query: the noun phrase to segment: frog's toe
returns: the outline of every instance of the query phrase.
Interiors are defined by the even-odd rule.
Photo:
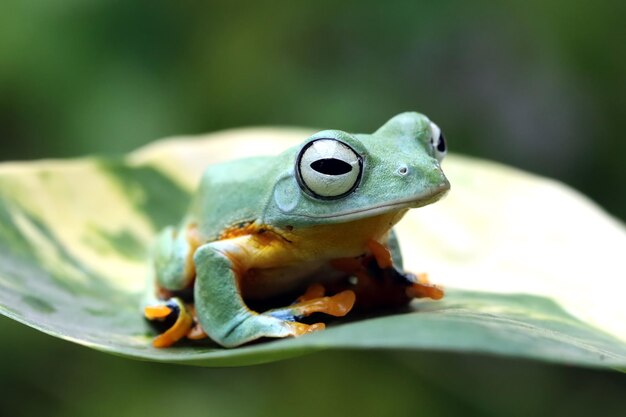
[[[188,334],[193,325],[193,317],[187,310],[181,300],[177,298],[172,298],[164,305],[150,306],[144,307],[144,316],[159,330],[164,331],[153,340],[153,346],[158,348],[169,347]]]
[[[175,314],[174,309],[166,305],[157,305],[155,306],[148,306],[144,308],[144,314],[145,318],[151,321],[159,320],[160,321],[167,319],[170,315]]]
[[[186,335],[187,338],[191,340],[199,340],[207,338],[208,336],[199,323],[195,322],[194,323],[192,327],[191,327],[189,331]]]
[[[300,336],[305,334],[314,332],[325,329],[325,324],[321,322],[309,325],[303,323],[295,322],[285,322],[286,325],[290,330],[292,336]]]
[[[354,291],[350,290],[345,290],[331,297],[325,297],[318,300],[322,308],[318,311],[337,317],[342,317],[349,313],[354,305],[356,298]]]
[[[323,285],[319,283],[314,283],[309,286],[304,294],[298,298],[294,304],[303,302],[322,297],[325,295],[325,289]]]
[[[439,286],[432,284],[429,282],[427,274],[423,273],[415,275],[409,275],[412,279],[412,284],[407,287],[406,292],[407,296],[411,298],[430,298],[434,300],[438,300],[443,298],[445,294],[443,289]]]

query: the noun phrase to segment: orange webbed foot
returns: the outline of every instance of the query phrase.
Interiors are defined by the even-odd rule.
[[[280,318],[285,318],[289,319],[306,317],[314,313],[322,313],[337,317],[345,316],[353,307],[356,299],[354,291],[350,290],[344,290],[332,296],[324,296],[325,290],[323,286],[319,284],[312,284],[304,295],[298,298],[295,303],[289,306],[268,311],[265,314]]]
[[[434,300],[439,300],[443,298],[445,294],[444,290],[439,286],[430,283],[428,279],[428,275],[425,273],[421,273],[416,275],[417,282],[413,284],[406,289],[407,296],[414,298],[430,298]]]
[[[193,318],[188,312],[182,302],[176,299],[171,299],[166,305],[148,306],[144,308],[144,316],[151,321],[163,321],[169,318],[173,315],[177,315],[176,320],[172,326],[161,334],[154,338],[153,342],[153,346],[159,348],[169,347],[187,335],[192,327],[193,322]]]
[[[299,302],[288,307],[292,314],[297,317],[306,317],[317,312],[324,313],[332,316],[339,317],[345,316],[352,308],[356,298],[355,293],[351,290],[345,290],[331,297],[322,297],[309,299],[305,301]]]
[[[165,305],[159,305],[155,306],[148,306],[144,308],[144,315],[146,319],[151,320],[155,320],[164,319],[171,314],[173,310],[169,307]]]
[[[303,323],[295,322],[286,322],[287,326],[289,327],[291,331],[293,336],[301,336],[305,334],[314,332],[325,329],[325,323],[317,323],[309,325]]]

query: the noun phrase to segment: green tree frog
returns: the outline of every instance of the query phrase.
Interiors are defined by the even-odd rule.
[[[425,276],[403,272],[399,247],[392,228],[409,209],[427,205],[440,199],[450,188],[440,164],[446,152],[446,142],[439,128],[424,115],[412,111],[396,115],[372,134],[352,134],[338,130],[323,130],[276,156],[249,158],[208,166],[187,213],[178,227],[168,227],[159,234],[152,257],[155,274],[153,290],[162,301],[144,308],[147,319],[161,326],[162,333],[153,340],[154,347],[166,347],[185,337],[192,339],[208,337],[224,347],[235,347],[260,338],[278,338],[301,335],[324,328],[324,323],[304,319],[314,313],[340,317],[353,310],[405,305],[416,297],[442,298],[443,290],[427,282]]]

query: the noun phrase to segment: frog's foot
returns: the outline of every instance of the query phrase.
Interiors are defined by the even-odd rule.
[[[292,321],[306,317],[317,312],[327,314],[336,317],[343,317],[351,310],[354,305],[356,298],[354,291],[350,290],[345,290],[332,296],[324,296],[325,291],[323,286],[319,284],[314,284],[309,287],[304,295],[297,299],[295,303],[287,307],[270,310],[264,313],[264,314],[285,320]]]
[[[438,300],[444,298],[444,290],[439,286],[429,283],[428,276],[426,273],[421,273],[416,275],[408,274],[408,277],[412,282],[406,290],[407,295],[412,298],[430,298],[434,300]]]
[[[401,306],[408,304],[413,298],[430,298],[436,300],[441,299],[444,295],[443,288],[429,283],[426,274],[415,275],[401,272],[393,266],[391,254],[385,246],[376,241],[372,240],[367,244],[370,254],[356,258],[342,258],[331,261],[331,265],[336,269],[350,275],[356,281],[352,288],[356,294],[357,308],[363,310],[369,310],[382,307]]]
[[[153,340],[153,346],[158,348],[169,347],[187,335],[192,328],[193,318],[181,300],[177,298],[173,298],[163,305],[149,306],[145,307],[144,312],[145,317],[158,328],[165,328],[167,329]]]
[[[187,334],[186,337],[191,340],[199,340],[207,338],[209,336],[204,331],[200,325],[199,323],[195,322]]]
[[[197,318],[196,309],[195,311],[195,306],[192,305],[190,308],[190,313],[193,318],[193,322],[191,327],[186,336],[189,340],[200,340],[209,337],[200,324]]]

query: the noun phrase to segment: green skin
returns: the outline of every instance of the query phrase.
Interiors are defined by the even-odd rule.
[[[210,166],[205,172],[198,190],[186,215],[179,228],[167,228],[159,236],[153,256],[157,285],[172,291],[181,290],[190,284],[185,274],[186,262],[192,258],[195,266],[194,297],[197,318],[204,331],[216,342],[226,347],[233,347],[263,337],[285,337],[293,334],[288,322],[295,317],[284,317],[284,308],[258,314],[248,309],[240,292],[231,258],[225,255],[234,249],[229,240],[219,240],[220,234],[226,229],[240,223],[251,222],[278,230],[299,230],[354,221],[393,211],[400,212],[437,201],[450,187],[439,165],[443,155],[432,144],[433,130],[431,121],[420,113],[408,112],[397,115],[372,134],[351,134],[337,130],[327,130],[316,133],[300,145],[289,149],[276,156],[249,158]],[[358,185],[344,196],[332,199],[319,198],[298,181],[296,161],[302,149],[310,142],[322,138],[335,139],[351,147],[362,159],[362,170]],[[394,233],[388,233],[386,244],[389,248],[396,268],[401,268],[401,257]],[[296,273],[290,285],[315,282],[317,270],[310,268],[312,272]],[[189,224],[196,225],[201,246],[191,247],[185,234]],[[333,258],[360,255],[352,249],[333,254]],[[283,270],[276,278],[276,293],[282,291]],[[316,265],[330,260],[329,254],[322,254]],[[296,271],[297,266],[289,265],[288,272]]]

